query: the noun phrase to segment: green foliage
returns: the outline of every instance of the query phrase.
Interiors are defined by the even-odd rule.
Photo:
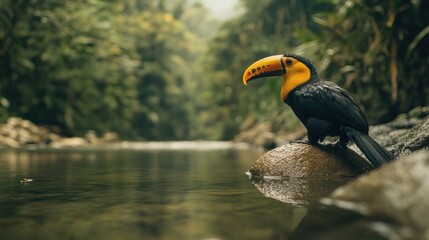
[[[182,61],[178,54],[185,54],[187,50],[186,42],[187,38],[183,26],[170,13],[162,12],[137,11],[129,16],[121,16],[118,20],[118,26],[128,26],[120,31],[122,35],[131,40],[129,43],[135,47],[130,54],[134,56],[139,63],[136,73],[137,80],[136,89],[138,93],[137,98],[140,104],[140,108],[135,114],[133,124],[135,127],[137,136],[142,136],[148,139],[164,139],[187,138],[189,134],[191,111],[185,104],[179,104],[182,102],[186,103],[185,99],[189,93],[185,91],[186,86],[180,86],[180,82],[183,82],[182,72],[177,67],[175,61]],[[172,121],[172,119],[177,119],[177,121]]]
[[[187,0],[130,0],[126,1],[80,0],[53,1],[0,0],[0,122],[11,116],[24,117],[39,124],[59,126],[65,134],[80,135],[91,129],[98,132],[117,131],[122,137],[155,140],[190,139],[231,139],[239,130],[240,125],[249,115],[263,122],[271,122],[275,132],[296,128],[298,120],[279,98],[280,79],[254,82],[245,88],[241,82],[243,70],[251,63],[265,56],[287,52],[295,52],[308,57],[314,62],[323,78],[337,82],[355,95],[362,105],[370,121],[385,121],[416,106],[429,104],[428,95],[429,34],[428,1],[414,0],[365,1],[361,0],[261,0],[241,0],[245,12],[220,26],[201,3],[188,4]]]
[[[108,19],[102,14],[96,14],[99,9],[103,7],[103,3],[96,1],[60,1],[8,1],[2,5],[2,25],[6,27],[8,33],[2,34],[1,40],[2,54],[0,66],[5,70],[1,75],[1,95],[10,102],[9,113],[27,118],[38,123],[61,126],[68,134],[77,134],[89,129],[93,129],[102,132],[108,130],[112,130],[124,133],[131,130],[129,124],[125,124],[131,117],[137,103],[135,99],[137,92],[131,86],[136,83],[136,78],[130,74],[135,67],[134,61],[124,54],[124,50]]]
[[[351,0],[285,1],[274,0],[266,1],[242,0],[246,10],[245,14],[223,25],[221,29],[211,43],[207,58],[208,81],[212,82],[210,102],[212,107],[219,106],[209,120],[225,131],[223,137],[229,138],[236,133],[245,116],[254,116],[260,121],[271,122],[275,131],[295,128],[298,121],[279,98],[280,79],[252,82],[245,89],[241,82],[241,75],[247,66],[254,61],[266,56],[288,52],[293,52],[309,57],[318,68],[322,78],[336,82],[351,92],[361,103],[371,123],[390,120],[398,114],[410,110],[416,106],[429,104],[429,90],[428,79],[429,71],[425,66],[429,64],[429,19],[425,11],[429,7],[427,1],[373,1]]]
[[[429,72],[425,66],[429,64],[429,37],[427,29],[429,25],[429,16],[424,12],[429,6],[428,1],[371,1],[345,0],[339,2],[337,13],[314,19],[325,31],[322,37],[316,38],[319,58],[323,61],[323,74],[330,80],[338,82],[354,93],[364,107],[370,121],[388,121],[400,113],[408,111],[415,107],[428,104],[429,85],[427,85]]]
[[[0,9],[0,110],[3,120],[9,115],[17,115],[43,125],[58,125],[66,134],[79,135],[88,130],[95,130],[100,133],[108,131],[116,131],[124,137],[132,137],[150,139],[182,139],[190,137],[193,109],[187,103],[191,92],[186,91],[188,86],[185,82],[184,72],[177,68],[176,63],[184,66],[185,59],[192,55],[188,46],[190,39],[184,26],[170,13],[166,11],[163,1],[114,1],[108,2],[99,0],[85,1],[47,1],[1,0]]]

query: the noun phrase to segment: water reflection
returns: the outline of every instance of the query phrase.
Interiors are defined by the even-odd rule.
[[[358,240],[363,239],[381,240],[386,239],[420,239],[423,234],[406,226],[404,226],[387,219],[372,218],[357,212],[339,207],[332,203],[332,199],[323,197],[328,197],[334,190],[352,180],[351,178],[289,178],[273,179],[253,178],[252,182],[256,188],[265,196],[289,204],[307,206],[307,211],[305,215],[300,216],[299,223],[288,239],[305,240],[311,240],[316,239],[321,240],[344,239]]]
[[[322,197],[327,196],[340,186],[345,184],[353,178],[286,178],[284,177],[280,179],[275,179],[253,178],[252,182],[259,191],[266,196],[286,203],[304,206],[315,202]]]
[[[243,173],[251,166],[260,153],[247,150],[233,150],[224,149],[201,151],[178,151],[90,150],[81,151],[71,150],[6,151],[0,152],[0,239],[206,239],[210,238],[227,239],[279,239],[289,237],[305,214],[305,208],[285,204],[263,196],[256,190]],[[24,176],[35,180],[30,184],[24,185],[19,182]]]

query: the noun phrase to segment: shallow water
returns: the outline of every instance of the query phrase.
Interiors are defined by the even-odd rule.
[[[258,191],[244,173],[248,170],[261,153],[247,149],[233,149],[212,147],[206,148],[180,150],[174,148],[167,151],[156,148],[131,149],[55,150],[4,150],[0,152],[0,239],[286,239],[295,229],[306,213],[307,208],[285,203],[266,197]],[[32,178],[33,182],[26,184],[21,183],[22,178]]]

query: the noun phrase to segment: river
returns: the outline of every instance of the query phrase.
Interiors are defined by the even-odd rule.
[[[0,150],[0,239],[210,239],[286,239],[293,231],[306,213],[307,208],[288,204],[266,197],[257,190],[245,174],[255,160],[261,155],[260,151],[218,143],[189,143],[140,144],[136,143],[104,148]],[[31,179],[29,183],[21,182],[24,178]]]

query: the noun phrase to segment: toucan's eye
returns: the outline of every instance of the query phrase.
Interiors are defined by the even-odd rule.
[[[291,66],[293,62],[291,58],[287,58],[286,61],[286,65],[290,66],[290,64]]]

